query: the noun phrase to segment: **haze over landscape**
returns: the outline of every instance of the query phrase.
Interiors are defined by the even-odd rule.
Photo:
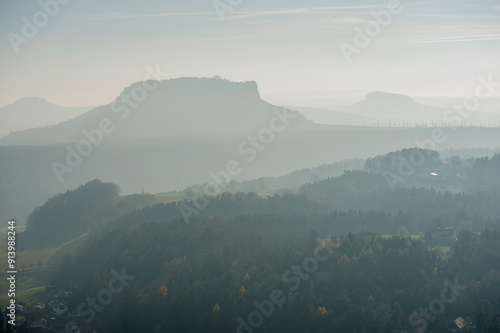
[[[500,332],[500,46],[500,7],[496,1],[388,1],[331,2],[222,0],[189,2],[171,1],[94,1],[43,0],[24,2],[0,1],[0,92],[0,266],[4,277],[0,283],[0,332],[375,332]]]

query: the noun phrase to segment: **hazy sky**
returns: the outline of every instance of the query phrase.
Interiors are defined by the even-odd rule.
[[[0,105],[9,104],[22,97],[37,96],[59,105],[96,105],[111,102],[126,86],[145,77],[147,65],[154,68],[157,64],[172,77],[217,75],[236,81],[255,80],[262,94],[286,91],[344,89],[379,90],[417,95],[470,95],[477,84],[477,76],[491,74],[500,81],[500,1],[469,1],[401,1],[403,8],[401,13],[393,15],[389,24],[347,63],[339,47],[342,42],[354,45],[355,28],[363,29],[372,18],[370,12],[387,8],[387,1],[365,1],[229,0],[237,5],[220,20],[212,0],[154,0],[142,1],[120,0],[73,0],[60,7],[58,13],[32,37],[26,39],[27,43],[18,45],[19,53],[15,53],[8,36],[11,32],[22,37],[23,16],[33,23],[33,15],[43,24],[39,1],[0,0]]]

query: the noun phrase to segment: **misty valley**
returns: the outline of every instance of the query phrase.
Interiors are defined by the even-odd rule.
[[[321,333],[500,333],[500,4],[492,0],[379,1],[227,0],[187,1],[62,0],[0,1],[0,254],[0,333],[230,333],[302,332]]]
[[[130,123],[113,117],[112,107],[100,107],[61,124],[13,133],[0,140],[2,214],[17,214],[14,261],[18,268],[15,313],[18,332],[32,332],[38,329],[66,332],[114,332],[135,331],[158,332],[273,332],[277,331],[350,332],[458,331],[495,332],[500,320],[500,231],[500,148],[496,146],[499,128],[466,127],[351,127],[315,124],[295,111],[272,106],[259,98],[255,83],[235,83],[217,78],[158,81],[158,90],[129,114]],[[457,132],[467,136],[467,144],[458,144],[449,138]],[[173,121],[192,124],[178,132]],[[2,323],[8,325],[11,312],[7,306]],[[251,108],[240,110],[242,97]],[[207,109],[219,111],[220,117],[205,113]],[[189,108],[175,99],[190,100]],[[8,304],[7,294],[1,296],[2,304]],[[404,138],[418,137],[413,145]],[[9,279],[1,282],[8,289]]]

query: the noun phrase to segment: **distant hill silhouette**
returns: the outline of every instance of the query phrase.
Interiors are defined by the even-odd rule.
[[[378,119],[381,125],[386,126],[390,124],[397,127],[403,126],[407,127],[425,124],[429,126],[436,125],[434,126],[452,125],[451,122],[456,121],[468,125],[481,126],[496,125],[500,125],[500,116],[490,112],[482,112],[478,111],[463,113],[459,113],[454,109],[455,105],[459,106],[463,106],[464,101],[463,99],[447,105],[443,108],[438,108],[418,103],[414,101],[411,97],[406,95],[383,92],[371,92],[365,96],[365,99],[352,105],[340,109],[339,111]]]
[[[408,123],[419,124],[424,121],[433,122],[438,122],[442,121],[442,112],[440,109],[416,103],[412,98],[406,95],[396,94],[384,92],[371,92],[365,96],[364,100],[344,108],[341,111],[379,119],[382,120],[402,123],[404,122]]]
[[[107,136],[114,140],[176,138],[208,137],[249,133],[268,127],[271,119],[275,116],[273,109],[278,108],[261,99],[255,82],[233,82],[216,77],[214,78],[183,78],[160,81],[148,81],[149,86],[158,85],[149,91],[144,86],[142,81],[125,88],[114,104],[100,106],[74,119],[58,125],[11,134],[0,142],[0,144],[23,144],[36,145],[77,142],[85,138],[82,133],[83,129],[89,131],[99,127],[99,123],[106,118],[110,119],[114,126],[114,131]],[[296,117],[285,130],[304,129],[311,127],[311,122],[297,112],[287,111]]]
[[[27,130],[27,129],[53,125],[71,119],[84,113],[90,109],[89,107],[63,107],[52,104],[41,98],[35,97],[27,97],[18,100],[14,103],[0,108],[0,138],[5,136],[12,132]]]

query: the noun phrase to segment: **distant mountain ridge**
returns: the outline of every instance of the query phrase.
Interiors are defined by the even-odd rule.
[[[113,124],[113,132],[108,136],[114,140],[209,137],[250,133],[270,126],[271,118],[276,117],[274,109],[281,109],[262,100],[255,81],[233,82],[216,77],[214,78],[183,78],[160,81],[138,82],[124,89],[114,103],[98,107],[74,119],[61,124],[12,134],[0,141],[0,144],[13,144],[36,145],[77,142],[85,138],[82,134],[83,129],[89,131],[100,126],[102,119],[109,119]],[[289,130],[309,128],[313,124],[296,111],[286,110],[294,118],[285,129]],[[156,86],[151,91],[143,87]]]
[[[459,113],[454,109],[456,105],[463,106],[464,101],[462,100],[445,108],[438,108],[418,103],[414,99],[407,95],[376,91],[367,94],[363,100],[349,106],[340,109],[340,111],[367,117],[377,118],[384,127],[390,124],[393,126],[409,126],[424,125],[433,126],[450,125],[454,121],[459,120],[460,123],[477,126],[500,125],[500,116],[493,113],[476,111],[464,113]]]
[[[0,108],[0,138],[5,136],[12,132],[21,131],[29,129],[52,125],[69,120],[82,114],[89,110],[91,107],[68,107],[58,106],[48,102],[45,99],[37,97],[25,97],[9,105]]]
[[[374,91],[376,92],[371,92],[366,95],[364,100],[368,103],[378,104],[379,103],[383,105],[383,104],[388,102],[389,101],[393,103],[399,103],[403,104],[405,103],[409,104],[411,103],[415,103],[413,99],[409,96],[407,95],[391,93],[378,91]]]
[[[423,99],[423,103],[417,101],[422,101],[422,98],[415,99],[407,95],[377,91],[366,93],[362,99],[345,104],[347,100],[343,99],[344,103],[328,106],[303,106],[294,104],[298,106],[286,106],[293,110],[297,110],[316,124],[322,124],[346,126],[412,127],[417,126],[453,126],[455,121],[459,120],[459,125],[495,127],[500,125],[500,114],[485,111],[482,107],[475,111],[467,114],[454,109],[455,105],[463,107],[464,99],[451,99],[447,98],[439,99]],[[493,111],[495,103],[492,103],[488,109]],[[430,101],[432,105],[427,105],[426,101]]]
[[[406,95],[383,92],[371,92],[365,96],[364,100],[344,108],[341,111],[396,122],[402,122],[421,123],[423,119],[427,119],[427,121],[438,122],[442,119],[442,113],[440,109],[416,103],[412,98]]]
[[[31,108],[31,113],[21,117],[19,112],[5,116],[4,108],[0,108],[0,118],[31,124],[18,127],[10,125],[8,121],[0,123],[0,145],[39,145],[75,143],[85,139],[82,131],[91,131],[99,126],[102,119],[108,119],[112,125],[112,134],[107,134],[107,140],[168,139],[176,138],[191,139],[197,137],[218,137],[238,135],[255,132],[267,127],[275,109],[280,109],[295,118],[285,130],[316,130],[328,125],[352,126],[412,127],[421,125],[434,126],[448,126],[446,113],[451,110],[429,106],[415,102],[410,96],[378,91],[367,93],[362,101],[333,110],[304,107],[290,107],[286,111],[261,99],[256,81],[234,82],[216,77],[211,78],[180,78],[161,81],[138,82],[124,89],[114,103],[97,107],[83,114],[82,108],[75,108],[79,116],[50,121],[51,117],[47,117],[43,105],[62,110],[72,109],[54,106],[40,98],[28,98],[19,101],[12,106],[39,105]],[[500,115],[479,111],[471,114],[469,118],[461,119],[466,125],[487,126],[500,124]],[[2,125],[4,129],[4,136],[9,130],[19,131],[2,138]],[[155,86],[154,90],[145,89],[146,86]]]

